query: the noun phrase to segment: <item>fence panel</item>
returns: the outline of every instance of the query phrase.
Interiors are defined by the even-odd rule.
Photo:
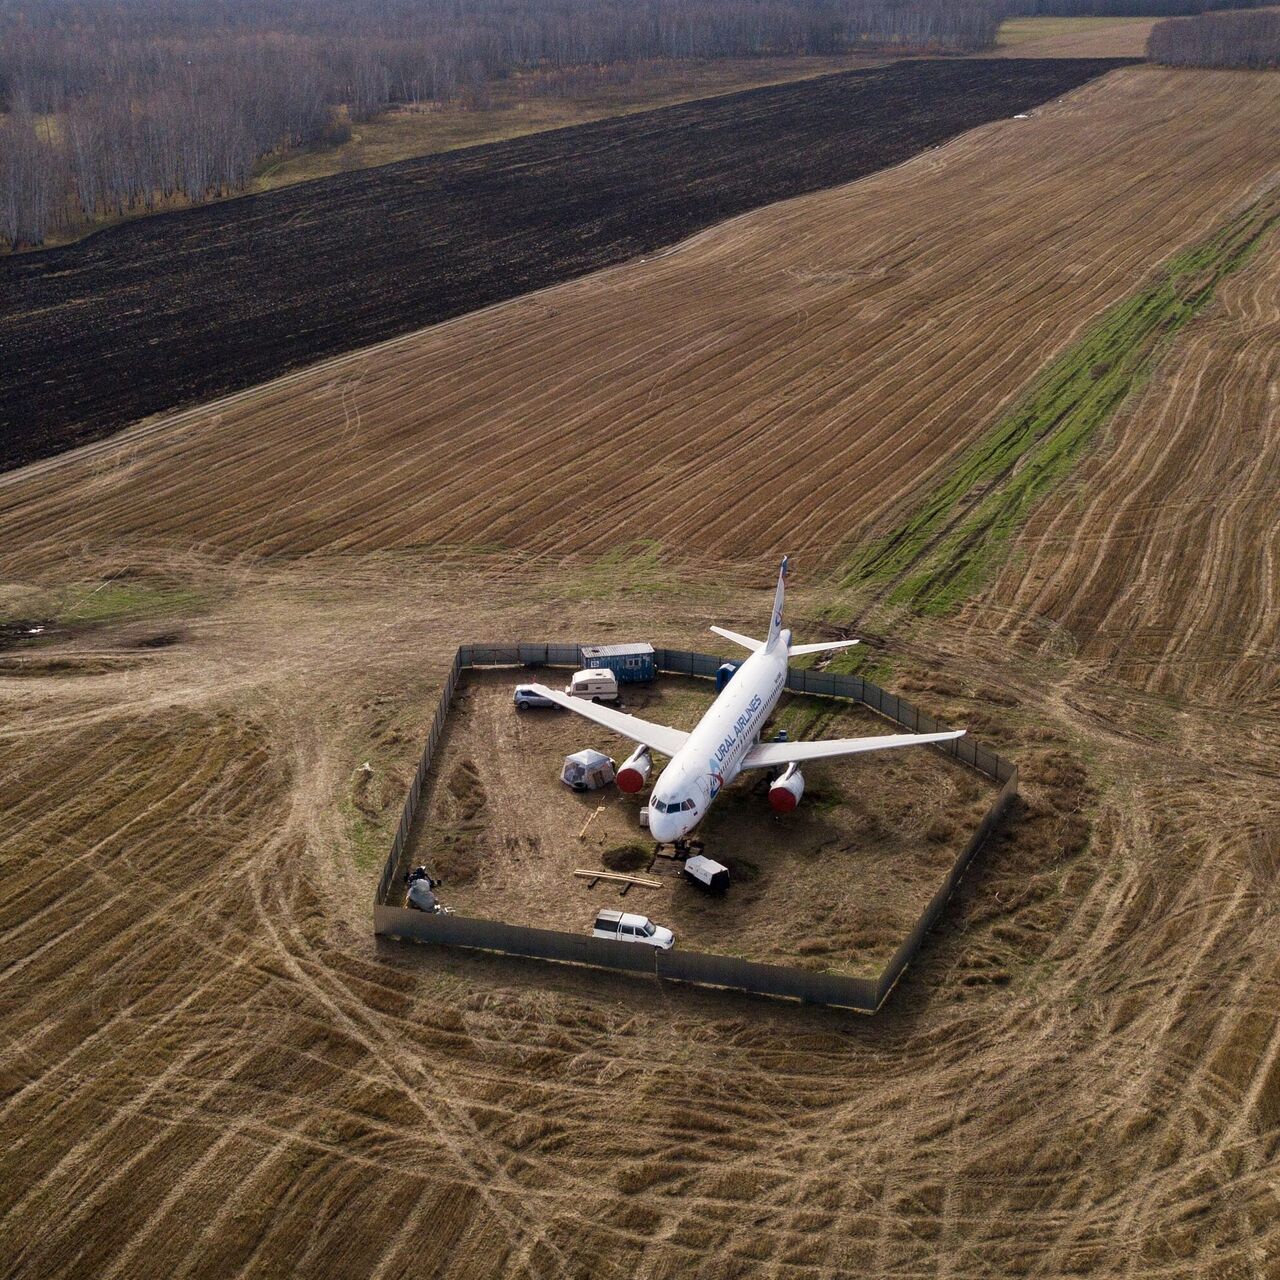
[[[714,678],[722,664],[722,660],[714,656],[693,654],[692,674]]]
[[[511,645],[500,646],[491,645],[489,646],[471,646],[471,654],[470,661],[463,664],[472,666],[491,665],[519,665],[519,647]]]
[[[590,936],[512,925],[485,919],[433,914],[383,905],[375,908],[375,932],[379,935],[565,962],[655,975],[654,948],[599,939]]]
[[[752,962],[732,957],[675,949],[657,952],[656,965],[658,976],[668,979],[741,990],[752,993],[790,998],[872,1012],[877,1008],[878,984],[876,980],[813,972]]]
[[[694,654],[685,651],[663,650],[665,661],[663,669],[669,672],[680,674],[692,674]]]
[[[995,801],[949,870],[942,885],[924,909],[907,937],[883,971],[879,981],[878,1003],[883,1002],[918,951],[926,935],[934,926],[973,859],[1017,793],[1017,772],[1015,767]]]
[[[447,719],[452,699],[458,685],[464,665],[469,665],[474,649],[468,645],[458,649],[445,682],[432,724],[409,787],[399,824],[380,878],[375,901],[375,910],[387,902],[391,895],[396,871],[405,852],[423,787]]]

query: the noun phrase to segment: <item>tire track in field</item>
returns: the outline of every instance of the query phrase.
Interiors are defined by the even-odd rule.
[[[1280,551],[1280,520],[1273,498],[1280,471],[1280,407],[1272,390],[1280,376],[1280,234],[1273,232],[1244,269],[1222,286],[1215,306],[1183,332],[1145,393],[1112,427],[1102,448],[1083,464],[1070,490],[1046,502],[1023,531],[1010,566],[973,613],[974,626],[1000,609],[1000,630],[1023,637],[1028,616],[1052,615],[1079,636],[1082,656],[1115,660],[1141,687],[1223,704],[1265,700],[1280,668],[1280,632],[1275,569]]]

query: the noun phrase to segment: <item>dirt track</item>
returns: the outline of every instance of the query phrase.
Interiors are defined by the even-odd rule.
[[[1041,104],[1118,64],[1110,60],[904,62],[735,94],[344,175],[183,213],[132,222],[66,248],[0,260],[0,468],[47,456],[148,415],[234,391],[301,365],[658,249],[724,218],[776,200],[845,182],[909,157],[978,124]]]
[[[1280,256],[1274,237],[1166,353],[1160,376],[1080,471],[1095,487],[1064,490],[1031,522],[1003,578],[964,614],[927,624],[868,607],[862,626],[894,689],[999,743],[1021,766],[1028,808],[986,856],[882,1015],[873,1020],[408,948],[376,951],[368,923],[376,863],[454,646],[461,638],[632,637],[703,646],[709,620],[750,631],[768,611],[771,554],[798,528],[793,618],[804,639],[831,592],[816,563],[912,494],[1053,349],[1165,253],[1196,238],[1277,171],[1276,78],[1142,71],[1089,86],[1035,121],[995,124],[894,172],[740,220],[655,263],[613,271],[247,397],[199,424],[146,431],[0,483],[0,597],[9,616],[40,618],[65,583],[82,618],[109,578],[146,602],[149,576],[183,584],[185,602],[0,655],[4,985],[0,1167],[0,1252],[13,1276],[762,1276],[1270,1277],[1280,1256],[1280,1045],[1275,940],[1280,821],[1273,506],[1265,497],[1280,430],[1271,384]],[[594,492],[613,464],[572,472],[568,457],[603,421],[628,425],[643,483]],[[501,424],[509,442],[457,475],[443,470],[453,439]],[[760,488],[714,494],[707,455],[754,478]],[[512,491],[530,422],[540,427],[537,483]],[[565,540],[571,487],[597,544]],[[800,490],[799,449],[821,444],[825,460]],[[354,804],[352,772],[368,759],[378,785]],[[633,541],[690,536],[686,560]],[[642,485],[672,479],[663,523]],[[1007,190],[1009,217],[980,199]]]

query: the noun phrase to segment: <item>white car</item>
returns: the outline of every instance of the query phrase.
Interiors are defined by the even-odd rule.
[[[532,707],[553,707],[558,705],[551,700],[537,693],[530,684],[516,685],[513,696],[513,700],[516,708],[522,710]]]
[[[670,929],[653,924],[646,916],[610,910],[601,910],[596,917],[592,931],[592,936],[621,942],[645,944],[668,950],[674,945],[675,937]]]

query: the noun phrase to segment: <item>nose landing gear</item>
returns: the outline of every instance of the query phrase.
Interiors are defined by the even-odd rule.
[[[701,853],[705,846],[701,839],[694,837],[680,838],[669,844],[655,841],[654,850],[654,858],[661,857],[673,860],[682,860]]]

